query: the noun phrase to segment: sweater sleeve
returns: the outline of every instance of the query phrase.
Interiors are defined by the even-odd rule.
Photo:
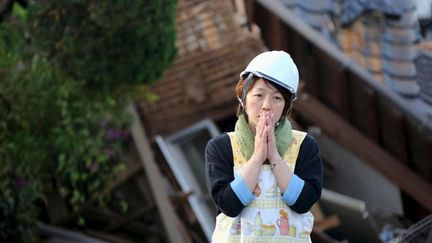
[[[245,207],[230,185],[234,180],[233,161],[232,150],[229,137],[227,134],[223,134],[210,140],[207,144],[205,151],[205,172],[207,187],[210,193],[210,195],[218,210],[218,213],[222,212],[229,217],[236,217],[241,211]]]
[[[309,135],[307,135],[304,140],[300,148],[300,152],[297,160],[295,169],[294,174],[304,181],[304,185],[297,199],[294,204],[290,206],[292,210],[298,213],[305,213],[310,210],[313,204],[320,199],[323,183],[323,168],[321,159],[319,155],[319,149],[317,144],[315,140]]]

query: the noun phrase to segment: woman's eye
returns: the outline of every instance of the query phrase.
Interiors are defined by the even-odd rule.
[[[253,96],[258,97],[262,97],[262,95],[260,94],[256,94]]]
[[[282,100],[282,97],[278,96],[276,96],[275,99],[278,100]]]

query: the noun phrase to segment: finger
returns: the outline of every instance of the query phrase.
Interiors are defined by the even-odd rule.
[[[266,142],[267,132],[267,126],[264,121],[261,135],[261,140],[264,144]]]
[[[256,135],[259,139],[260,138],[262,137],[263,129],[263,121],[261,116],[260,116],[256,130]]]
[[[260,123],[261,128],[261,132],[260,134],[261,138],[264,138],[266,125],[267,125],[266,122],[265,116],[262,116],[260,117],[261,121],[261,125]]]
[[[261,127],[262,120],[260,115],[260,117],[258,119],[257,123],[255,125],[256,135],[258,135],[260,131]]]
[[[274,124],[272,120],[270,115],[266,117],[266,123],[270,126],[268,127],[274,128]]]
[[[274,130],[275,128],[273,123],[270,123],[273,125],[269,126],[268,139],[269,143],[273,143],[271,144],[275,143],[275,135]],[[270,122],[270,117],[269,120]]]
[[[267,111],[264,117],[265,119],[265,124],[268,125],[269,125],[268,120],[268,114]]]

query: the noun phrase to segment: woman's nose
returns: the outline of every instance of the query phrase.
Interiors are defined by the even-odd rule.
[[[265,99],[264,100],[262,105],[262,109],[266,111],[271,109],[271,101],[267,98]]]

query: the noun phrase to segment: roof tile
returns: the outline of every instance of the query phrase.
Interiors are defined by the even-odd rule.
[[[394,90],[401,95],[411,97],[418,97],[420,93],[420,88],[417,83],[413,80],[411,79],[407,79],[396,77],[391,76],[387,74],[384,74],[384,82],[387,84]]]
[[[404,9],[405,5],[400,5],[394,4],[392,0],[359,0],[355,1],[342,1],[342,10],[341,21],[343,25],[349,25],[354,22],[357,18],[367,11],[373,10],[377,10],[384,13],[384,14],[399,15],[403,13]]]
[[[381,48],[381,52],[384,58],[390,59],[405,60],[413,60],[416,56],[417,52],[415,46],[413,45],[406,45],[383,42]]]
[[[301,1],[297,1],[297,6],[302,8],[311,12],[320,12],[320,13],[329,11],[331,7],[331,0],[299,0]]]
[[[405,61],[392,61],[387,59],[383,59],[382,62],[382,66],[383,72],[390,74],[393,76],[406,77],[415,77],[416,75],[416,70],[415,66],[413,62]]]
[[[417,76],[418,83],[421,89],[421,98],[427,102],[431,104],[432,104],[432,51],[430,50],[419,50],[417,56],[415,60],[415,64],[418,71]]]
[[[295,15],[301,16],[302,19],[311,26],[315,28],[320,29],[326,25],[326,24],[329,20],[329,16],[324,12],[313,12],[300,8],[295,8],[294,11],[297,14]]]
[[[389,42],[398,43],[413,43],[418,40],[418,35],[415,31],[411,29],[407,29],[393,26],[387,26],[384,33],[383,37],[385,41]]]
[[[386,18],[385,21],[389,26],[397,26],[411,28],[416,26],[414,25],[418,25],[418,19],[417,14],[414,7],[414,9],[407,11],[400,15],[399,18]]]

